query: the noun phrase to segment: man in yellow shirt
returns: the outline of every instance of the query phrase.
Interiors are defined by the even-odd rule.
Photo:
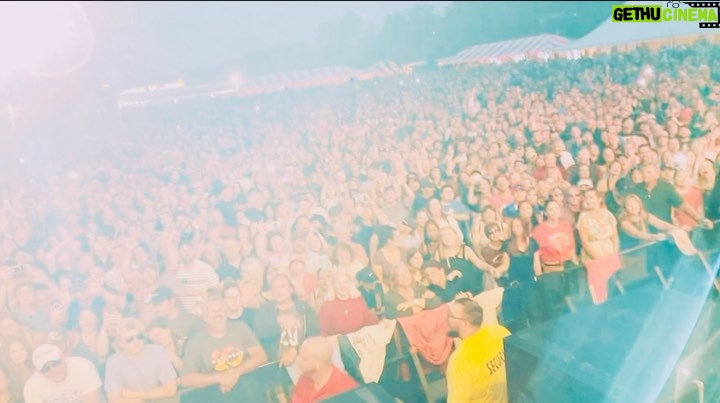
[[[448,317],[448,325],[450,336],[462,338],[462,342],[455,352],[450,356],[447,369],[448,403],[506,403],[508,398],[503,338],[511,334],[507,329],[499,325],[492,325],[482,326],[483,318],[483,311],[477,302],[469,298],[461,298],[449,304]]]

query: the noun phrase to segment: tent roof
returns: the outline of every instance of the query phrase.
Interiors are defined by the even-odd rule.
[[[611,10],[608,6],[608,19],[595,29],[584,37],[570,43],[562,48],[566,50],[616,45],[656,39],[695,35],[708,35],[716,32],[711,29],[702,29],[697,22],[683,22],[639,23],[616,23],[611,20]],[[666,5],[661,1],[629,1],[624,4],[643,6],[649,6]],[[690,6],[681,5],[682,9]]]
[[[465,49],[453,56],[438,61],[439,65],[470,63],[492,58],[497,58],[522,54],[535,51],[551,51],[566,44],[569,39],[556,35],[545,34],[535,36],[484,44],[476,45]]]

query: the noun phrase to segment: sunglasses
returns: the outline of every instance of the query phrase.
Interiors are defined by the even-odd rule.
[[[43,373],[47,373],[56,368],[61,364],[61,361],[51,361],[46,364],[46,365],[42,367],[41,372]]]
[[[144,334],[138,334],[130,336],[124,339],[126,344],[130,344],[134,342],[135,341],[145,341],[146,338]]]

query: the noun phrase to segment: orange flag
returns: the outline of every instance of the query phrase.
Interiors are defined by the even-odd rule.
[[[593,301],[596,305],[607,301],[607,282],[616,272],[622,268],[619,251],[613,254],[602,258],[584,261],[587,272],[588,282]]]

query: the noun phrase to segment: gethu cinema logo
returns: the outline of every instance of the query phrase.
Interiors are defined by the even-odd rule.
[[[668,1],[665,7],[660,5],[656,6],[622,5],[612,7],[612,22],[668,22],[672,21],[681,22],[718,22],[718,13],[716,9],[718,2],[691,2],[695,5],[702,5],[707,7],[680,8],[680,2],[676,1]]]

